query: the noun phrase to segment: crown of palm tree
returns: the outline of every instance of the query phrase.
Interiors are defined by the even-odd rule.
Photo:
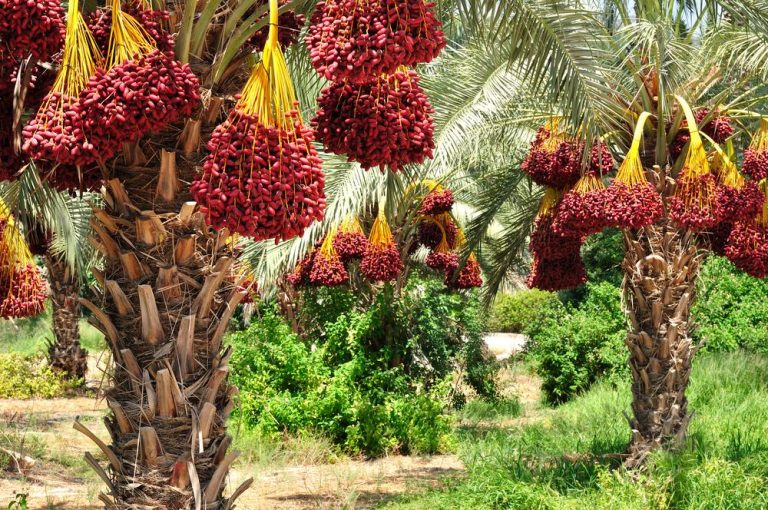
[[[518,169],[534,130],[553,114],[559,116],[585,141],[606,135],[617,157],[626,149],[634,118],[631,113],[651,109],[653,101],[641,79],[650,72],[659,77],[658,114],[672,121],[672,130],[667,134],[664,121],[658,123],[657,161],[665,158],[664,140],[671,138],[682,117],[669,98],[681,91],[690,101],[746,109],[763,100],[754,81],[768,74],[768,3],[764,0],[736,1],[607,1],[581,2],[558,0],[443,0],[436,6],[452,44],[437,61],[423,68],[423,85],[435,108],[437,150],[433,160],[396,175],[362,170],[338,156],[325,156],[328,208],[325,221],[310,228],[301,238],[279,244],[249,243],[244,251],[264,291],[300,260],[328,231],[349,216],[362,215],[383,199],[389,213],[405,221],[416,198],[404,193],[409,185],[426,177],[438,178],[456,191],[458,218],[465,225],[468,250],[477,250],[488,278],[487,291],[491,297],[524,260],[526,241],[542,191],[528,181]],[[194,0],[187,0],[176,43],[176,54],[181,61],[207,60],[214,64],[202,79],[206,87],[221,87],[234,60],[253,58],[242,51],[245,41],[266,25],[267,6],[256,0],[242,2],[212,1],[194,18]],[[26,172],[16,183],[2,185],[0,192],[23,221],[41,221],[54,235],[53,249],[73,264],[89,264],[92,256],[83,256],[90,215],[82,200],[60,194],[43,185],[35,172]],[[305,45],[298,44],[289,49],[288,60],[299,99],[307,117],[312,115],[317,95],[325,83],[312,69]],[[317,0],[293,0],[280,7],[307,14],[314,9]],[[217,36],[209,40],[212,26]]]

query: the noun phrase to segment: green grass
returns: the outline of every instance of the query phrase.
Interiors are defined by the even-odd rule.
[[[509,397],[498,401],[491,401],[480,399],[473,400],[469,402],[457,413],[457,417],[461,420],[471,422],[518,417],[523,413],[522,406],[517,398],[513,397]]]
[[[620,461],[614,454],[623,452],[631,434],[621,412],[629,410],[628,382],[599,383],[581,397],[516,427],[465,427],[459,431],[460,440],[459,453],[467,468],[467,478],[446,482],[444,487],[406,496],[384,507],[405,510],[428,509],[612,510],[756,510],[768,507],[768,357],[742,353],[702,355],[695,360],[688,397],[696,415],[690,427],[688,443],[680,453],[655,453],[649,461],[647,470],[636,477],[620,468]]]
[[[53,337],[50,309],[43,314],[37,317],[12,321],[0,321],[0,353],[8,353],[12,352],[27,355],[37,354],[46,351],[48,343]],[[81,345],[90,352],[98,352],[106,349],[104,336],[84,319],[80,321]]]

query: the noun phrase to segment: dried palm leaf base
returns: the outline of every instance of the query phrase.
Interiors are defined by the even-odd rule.
[[[206,228],[204,218],[186,192],[200,155],[176,152],[174,140],[155,140],[140,147],[127,147],[124,156],[141,165],[114,168],[104,194],[105,208],[95,213],[93,244],[105,255],[105,268],[95,274],[103,292],[95,302],[82,301],[93,313],[95,324],[106,336],[117,365],[105,397],[113,413],[105,421],[113,442],[107,446],[78,423],[77,429],[93,438],[110,463],[105,470],[90,455],[87,459],[110,489],[100,497],[108,509],[227,509],[249,482],[227,499],[223,497],[225,477],[237,454],[226,452],[232,440],[226,433],[226,424],[237,390],[227,382],[230,349],[222,350],[221,342],[229,319],[243,295],[238,278],[231,277],[236,255],[228,233]]]
[[[79,282],[74,278],[70,269],[62,259],[52,255],[45,255],[44,259],[47,269],[52,305],[54,339],[50,343],[48,349],[48,356],[52,369],[72,381],[78,380],[84,384],[87,368],[87,352],[82,347],[79,340],[79,330],[80,304],[77,298],[79,291]]]
[[[633,435],[626,465],[633,468],[641,466],[649,452],[659,447],[673,448],[683,442],[690,417],[685,393],[695,350],[689,337],[690,311],[694,296],[695,282],[702,256],[697,248],[694,233],[678,230],[667,221],[634,231],[625,231],[625,256],[623,267],[625,272],[624,301],[630,324],[626,342],[630,352],[629,362],[632,375],[633,417],[629,419]]]

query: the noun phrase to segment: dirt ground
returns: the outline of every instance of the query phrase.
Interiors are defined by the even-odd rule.
[[[370,509],[407,492],[416,492],[444,484],[447,478],[462,476],[465,468],[455,455],[438,455],[429,457],[391,456],[372,461],[343,459],[331,464],[305,464],[299,461],[273,468],[243,460],[235,464],[228,486],[231,491],[249,476],[255,478],[252,487],[238,499],[237,507],[243,510]],[[27,493],[31,510],[54,509],[81,510],[102,508],[97,497],[105,486],[83,461],[84,452],[89,451],[103,462],[94,443],[71,427],[76,418],[108,443],[108,435],[102,421],[107,412],[105,402],[96,398],[79,397],[63,399],[39,400],[0,400],[0,434],[11,432],[30,437],[29,452],[36,462],[24,476],[0,470],[0,508],[6,508],[16,493]],[[519,396],[526,408],[538,400],[538,383],[523,372],[508,374],[507,388]],[[44,445],[44,455],[34,455],[35,443]]]
[[[272,470],[266,470],[244,462],[236,465],[228,485],[233,489],[250,475],[256,482],[238,501],[238,508],[245,510],[285,509],[289,510],[347,508],[370,508],[404,492],[438,484],[447,476],[461,475],[464,467],[453,454],[427,457],[392,456],[373,461],[348,460],[326,465],[292,465]],[[71,427],[76,417],[105,441],[109,437],[100,419],[106,414],[105,404],[94,399],[79,397],[66,399],[17,401],[0,399],[0,420],[19,433],[27,432],[40,438],[48,449],[43,459],[36,458],[35,464],[24,477],[13,473],[0,472],[0,508],[5,508],[15,492],[27,493],[31,509],[101,509],[97,497],[104,484],[80,461],[84,452],[97,450],[91,441]]]

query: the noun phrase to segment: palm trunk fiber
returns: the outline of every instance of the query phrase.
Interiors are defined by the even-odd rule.
[[[51,368],[70,382],[84,383],[87,369],[87,352],[80,346],[79,325],[80,312],[79,293],[79,284],[68,265],[58,258],[48,254],[43,257],[48,273],[48,280],[50,284],[53,322],[53,339],[48,348],[48,355]]]
[[[176,138],[150,141],[139,147],[126,148],[124,159],[131,162],[115,167],[104,194],[105,209],[95,211],[94,242],[107,259],[103,272],[95,272],[102,291],[101,304],[82,301],[93,312],[96,324],[105,334],[116,364],[105,398],[113,414],[105,420],[113,443],[106,445],[78,423],[74,426],[94,439],[110,463],[104,471],[91,455],[86,458],[110,488],[101,498],[106,509],[230,509],[235,498],[251,484],[249,479],[227,498],[223,496],[226,477],[237,453],[227,453],[232,438],[226,434],[226,421],[232,410],[237,389],[228,383],[230,348],[222,349],[222,341],[228,322],[243,295],[231,275],[236,255],[228,233],[210,230],[187,191],[195,166],[201,164],[201,154],[175,152]]]
[[[632,376],[632,438],[626,465],[633,468],[642,465],[648,453],[657,448],[674,448],[684,440],[690,416],[685,393],[689,379],[692,358],[695,350],[689,337],[690,309],[694,298],[695,282],[701,259],[694,235],[687,231],[681,231],[665,222],[633,232],[625,232],[625,258],[623,264],[625,275],[623,289],[625,307],[630,323],[626,342],[630,352],[629,364]]]

